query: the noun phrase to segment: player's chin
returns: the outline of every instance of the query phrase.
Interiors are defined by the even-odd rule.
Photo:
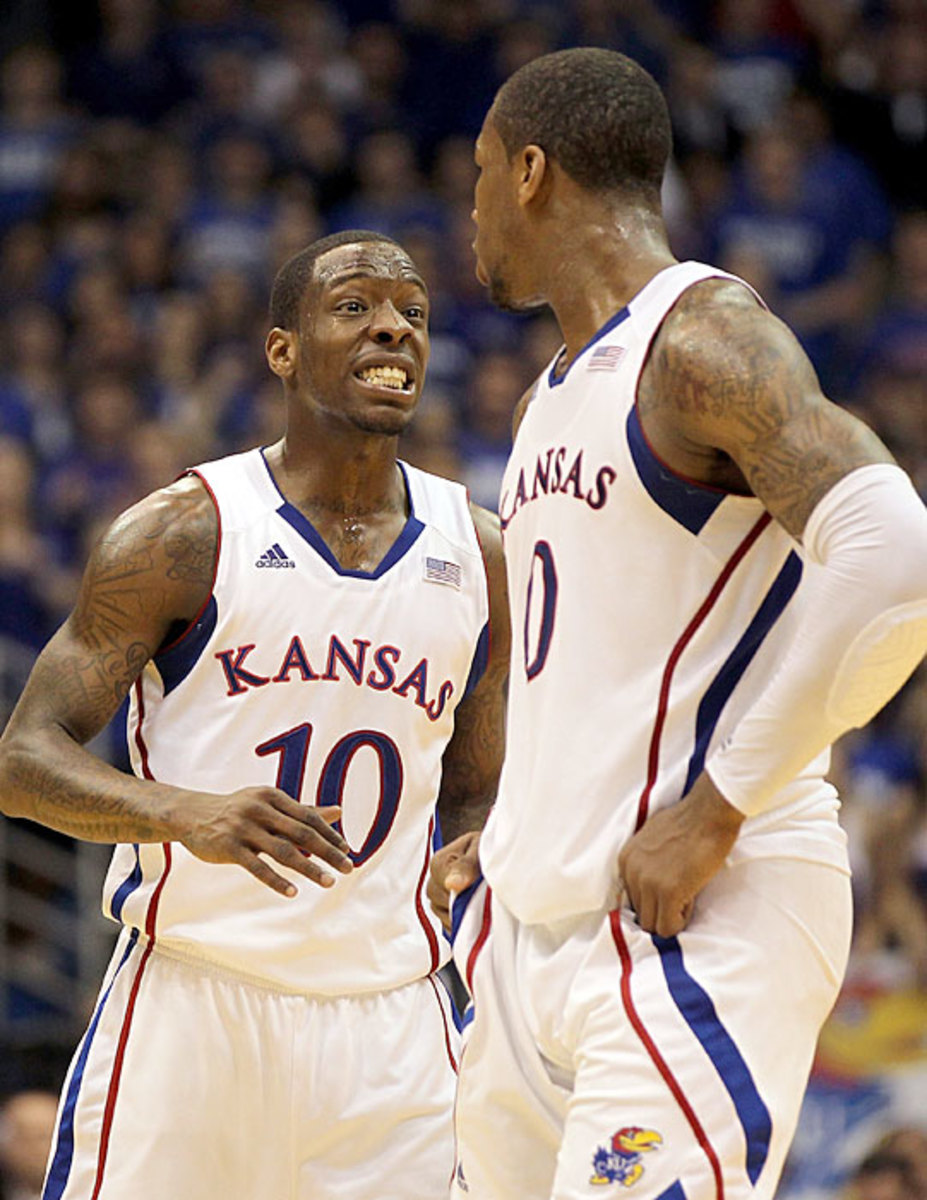
[[[390,405],[381,405],[374,408],[368,409],[355,417],[355,424],[365,432],[385,436],[397,436],[403,433],[410,423],[414,410]]]
[[[496,274],[488,278],[488,287],[490,299],[495,306],[503,311],[520,314],[529,313],[543,307],[545,303],[541,298],[524,298],[516,295],[504,280]]]

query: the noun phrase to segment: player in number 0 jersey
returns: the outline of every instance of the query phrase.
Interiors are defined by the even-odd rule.
[[[872,431],[825,398],[798,341],[745,284],[712,267],[675,261],[661,217],[660,188],[670,144],[669,114],[658,86],[634,61],[614,52],[588,48],[546,55],[522,67],[499,91],[478,139],[475,211],[478,273],[496,301],[512,309],[551,305],[566,343],[522,405],[500,502],[513,628],[506,757],[497,802],[478,847],[486,883],[474,886],[462,861],[444,880],[461,894],[452,907],[456,955],[473,990],[474,1012],[459,1081],[457,1195],[472,1200],[567,1200],[624,1195],[641,1200],[771,1200],[796,1123],[818,1031],[838,992],[849,946],[851,886],[835,791],[825,778],[830,742],[865,722],[902,686],[927,649],[927,513],[913,486]]]
[[[64,1088],[44,1200],[292,1197],[303,1200],[430,1200],[447,1190],[453,1166],[452,1108],[458,1048],[448,1000],[435,973],[446,959],[445,940],[422,894],[437,839],[479,827],[496,792],[508,637],[498,521],[469,503],[464,488],[397,461],[397,443],[421,392],[428,353],[427,290],[405,251],[389,238],[354,230],[313,244],[282,267],[274,286],[266,359],[285,387],[288,429],[279,443],[200,466],[118,519],[92,554],[76,610],[40,657],[3,740],[0,764],[4,810],[91,840],[118,842],[104,889],[104,911],[123,927],[95,1009]],[[133,780],[81,749],[128,694]]]

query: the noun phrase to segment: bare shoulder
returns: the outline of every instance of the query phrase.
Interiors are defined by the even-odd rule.
[[[735,406],[744,406],[744,389],[757,396],[765,385],[776,385],[787,375],[790,385],[785,400],[794,406],[820,395],[819,383],[809,361],[789,329],[762,306],[745,287],[731,280],[713,279],[699,283],[685,291],[667,315],[655,337],[641,385],[639,401],[646,411],[670,407],[682,418],[724,417]]]
[[[798,537],[815,505],[844,474],[868,463],[892,461],[888,451],[869,427],[823,396],[814,368],[792,331],[767,309],[742,285],[730,280],[707,280],[688,289],[667,316],[654,341],[638,392],[639,413],[672,463],[678,454],[684,471],[708,482],[713,457],[724,456],[736,465],[748,487],[792,534]]]
[[[150,495],[119,516],[100,538],[89,557],[74,610],[40,654],[10,724],[10,729],[28,729],[53,724],[66,730],[81,744],[95,735],[110,719],[145,666],[168,637],[177,635],[196,615],[210,595],[218,537],[218,517],[205,487],[192,476]]]
[[[82,603],[103,593],[118,596],[133,609],[155,611],[162,608],[162,618],[170,622],[192,618],[206,599],[211,587],[218,545],[218,517],[211,497],[198,477],[190,475],[147,496],[115,519],[94,547],[87,566],[76,613],[81,613]]]

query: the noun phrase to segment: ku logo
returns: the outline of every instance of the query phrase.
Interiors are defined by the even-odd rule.
[[[644,1170],[641,1160],[643,1153],[657,1149],[663,1142],[662,1136],[657,1132],[634,1126],[622,1128],[612,1136],[610,1150],[600,1145],[593,1158],[594,1173],[589,1182],[594,1185],[605,1185],[617,1182],[626,1187],[631,1187],[640,1179]]]

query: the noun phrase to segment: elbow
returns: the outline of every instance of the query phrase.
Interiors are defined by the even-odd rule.
[[[912,504],[896,532],[892,548],[899,594],[897,603],[912,604],[919,602],[927,607],[927,507],[918,499],[918,503]]]

